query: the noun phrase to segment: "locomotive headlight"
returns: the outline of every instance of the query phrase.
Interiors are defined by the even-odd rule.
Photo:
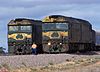
[[[59,44],[62,45],[62,43]]]
[[[50,41],[49,43],[48,41],[48,45],[51,45]]]

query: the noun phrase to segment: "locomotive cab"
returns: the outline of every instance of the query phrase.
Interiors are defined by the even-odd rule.
[[[12,53],[15,54],[31,54],[32,50],[31,49],[32,43],[35,42],[38,46],[38,48],[40,48],[38,51],[41,51],[41,48],[40,47],[42,47],[41,44],[42,33],[41,35],[42,29],[41,31],[42,27],[42,23],[40,21],[36,21],[31,19],[14,19],[16,20],[11,20],[8,25],[8,52],[12,54]],[[37,39],[37,35],[39,35],[38,37]]]
[[[49,21],[45,20],[48,19],[46,17],[44,22],[43,21],[42,28],[42,37],[43,37],[42,41],[43,47],[43,51],[49,53],[58,53],[67,52],[68,50],[68,23],[63,21],[51,21],[50,18],[50,16],[48,20],[49,20]],[[56,20],[56,18],[52,18],[52,20]]]

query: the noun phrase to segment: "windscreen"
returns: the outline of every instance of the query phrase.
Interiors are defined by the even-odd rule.
[[[44,31],[48,30],[52,31],[53,30],[66,30],[64,31],[68,30],[68,23],[46,23],[44,24],[43,24],[42,28]]]
[[[32,31],[31,26],[20,26],[20,30],[23,31],[31,31],[31,29]]]
[[[18,31],[19,26],[9,26],[9,31]]]
[[[32,31],[32,30],[31,26],[9,26],[9,31]]]

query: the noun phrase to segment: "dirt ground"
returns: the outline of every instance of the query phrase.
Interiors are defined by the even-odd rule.
[[[47,54],[32,56],[34,55],[20,56],[6,56],[6,59],[5,56],[0,57],[0,72],[100,72],[100,52],[93,52],[91,53],[84,53],[80,54],[82,53],[74,54]],[[31,61],[33,62],[28,62],[26,61],[30,61],[30,59],[32,59]],[[6,60],[7,63],[2,63]],[[14,66],[16,67],[11,67]],[[9,60],[10,59],[12,60]],[[15,61],[16,60],[18,61]]]
[[[25,67],[17,69],[12,69],[7,72],[100,72],[100,59],[99,58],[95,59],[97,58],[90,58],[92,59],[88,58],[84,59],[86,58],[82,59],[76,60],[67,60],[66,62],[59,64],[55,64],[53,65],[52,63],[47,66],[38,67],[34,68],[34,67],[29,68]]]
[[[47,66],[39,67],[33,68],[35,67],[31,68],[28,68],[26,67],[18,69],[12,70],[10,71],[13,72],[100,72],[100,59],[96,59],[93,58],[89,59],[80,59],[76,61],[75,59],[75,61],[71,60],[73,61],[70,60],[60,64],[54,64],[56,65],[51,64]]]

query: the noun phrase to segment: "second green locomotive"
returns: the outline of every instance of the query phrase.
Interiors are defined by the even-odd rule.
[[[18,54],[29,54],[33,51],[31,49],[32,43],[35,43],[38,47],[36,48],[40,48],[38,50],[39,53],[41,50],[42,45],[41,47],[42,44],[41,43],[42,38],[41,40],[42,36],[41,38],[42,30],[42,24],[41,23],[43,22],[39,21],[30,19],[24,19],[20,18],[22,19],[18,18],[20,19],[11,20],[8,24],[8,51],[9,53]]]

